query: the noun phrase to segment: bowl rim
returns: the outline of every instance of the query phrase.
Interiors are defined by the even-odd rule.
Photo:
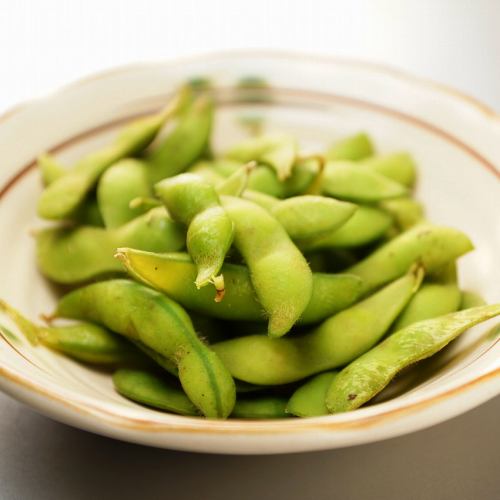
[[[490,369],[445,390],[437,391],[401,407],[393,408],[385,403],[379,405],[376,413],[370,407],[339,415],[329,416],[304,419],[249,421],[242,420],[218,421],[172,415],[169,422],[157,422],[131,416],[123,416],[92,403],[86,398],[73,394],[68,398],[64,390],[59,391],[32,380],[18,371],[0,365],[0,384],[4,390],[27,402],[29,398],[23,392],[32,393],[52,401],[58,408],[66,409],[97,421],[96,425],[103,422],[125,429],[132,429],[143,432],[186,433],[249,434],[292,433],[308,431],[330,431],[355,429],[361,427],[373,427],[403,415],[419,411],[451,398],[461,396],[480,385],[496,380],[500,382],[500,367]],[[387,65],[356,59],[314,54],[271,50],[243,49],[239,50],[207,52],[194,55],[170,59],[132,63],[93,73],[73,81],[43,96],[28,100],[9,108],[0,115],[0,126],[32,104],[52,98],[92,81],[148,67],[162,66],[171,67],[209,59],[248,57],[285,58],[289,59],[355,67],[399,79],[421,87],[450,96],[473,108],[489,121],[500,124],[500,114],[477,99],[451,87]],[[495,396],[500,390],[500,383],[497,383],[497,389],[484,394],[477,403],[467,405],[467,409]],[[50,412],[43,410],[43,403],[29,403],[54,417],[57,409]],[[435,416],[427,426],[445,419]],[[500,338],[489,346],[491,350],[498,345]],[[9,184],[9,179],[1,191]],[[417,430],[416,426],[408,431]],[[455,410],[454,415],[462,411]]]

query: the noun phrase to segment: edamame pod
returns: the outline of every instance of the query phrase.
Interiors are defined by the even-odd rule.
[[[202,94],[197,97],[179,119],[178,123],[174,129],[146,158],[149,165],[150,180],[153,184],[165,178],[179,174],[198,159],[204,152],[208,146],[213,120],[213,101],[207,94]]]
[[[278,179],[282,181],[290,177],[297,154],[297,145],[294,138],[285,134],[276,134],[250,138],[236,145],[225,154],[227,158],[243,162],[256,161],[271,166],[276,172]]]
[[[334,248],[347,248],[361,246],[371,243],[383,237],[392,224],[393,220],[388,214],[376,208],[368,206],[360,205],[349,219],[337,229],[327,234],[317,236],[313,238],[301,240],[298,246],[304,251],[309,251]]]
[[[232,244],[234,232],[233,222],[222,206],[214,187],[195,174],[185,173],[165,180],[155,185],[155,193],[163,202],[174,219],[188,226],[187,235],[187,249],[198,270],[195,282],[196,288],[201,288],[210,283],[214,285],[217,291],[216,301],[219,302],[224,297],[224,276],[219,274],[227,252]]]
[[[457,284],[456,267],[453,261],[440,271],[439,275],[431,277],[429,281],[425,282],[419,290],[412,298],[406,307],[399,316],[391,329],[394,332],[416,322],[433,318],[457,311],[460,304],[460,292]]]
[[[480,306],[487,304],[483,297],[479,294],[475,292],[465,290],[461,292],[461,297],[459,309],[462,310]]]
[[[343,160],[358,161],[370,157],[374,154],[374,147],[370,138],[366,133],[361,132],[338,141],[329,148],[326,154],[326,158],[329,160]]]
[[[315,237],[322,234],[334,231],[345,223],[355,212],[357,207],[353,204],[319,196],[309,195],[303,195],[286,199],[278,202],[271,211],[272,215],[276,218],[285,229],[289,236],[294,240]]]
[[[422,279],[422,270],[418,266],[412,272],[392,283],[363,301],[327,319],[312,331],[303,335],[277,339],[259,335],[253,335],[236,338],[215,344],[212,347],[235,378],[251,383],[263,385],[278,385],[296,381],[316,373],[344,365],[368,350],[379,341],[418,288]]]
[[[151,189],[146,166],[143,161],[132,159],[125,159],[118,162],[106,170],[99,180],[97,191],[97,196],[100,212],[107,228],[115,228],[120,226],[141,215],[145,212],[145,208],[141,206],[130,206],[130,202],[136,198],[148,198],[151,194]]]
[[[262,208],[246,200],[230,197],[223,197],[223,206],[234,224],[235,233],[234,244],[242,255],[250,270],[250,277],[257,296],[269,317],[268,332],[271,337],[278,337],[287,333],[300,317],[310,301],[312,290],[312,274],[304,257],[291,240],[279,222]]]
[[[266,315],[254,291],[248,269],[243,266],[225,263],[222,269],[225,279],[225,296],[223,302],[215,303],[210,291],[206,289],[197,290],[193,283],[197,273],[195,265],[187,254],[158,254],[127,248],[119,248],[115,257],[121,260],[129,274],[136,279],[165,293],[188,309],[220,319],[255,321],[266,321]],[[311,298],[298,323],[308,324],[320,321],[353,304],[359,296],[362,286],[360,278],[343,274],[329,274],[313,273],[313,282]]]
[[[219,195],[241,196],[247,187],[252,170],[256,167],[256,162],[249,162],[241,167],[228,177],[215,185],[216,191]]]
[[[366,159],[359,163],[359,166],[376,172],[408,188],[410,188],[414,186],[416,179],[416,166],[414,161],[410,154],[406,152],[398,152],[384,155],[376,156]]]
[[[412,266],[414,262],[419,261],[425,268],[426,272],[431,273],[441,267],[473,249],[473,245],[467,236],[460,231],[449,227],[426,224],[420,224],[406,231],[376,250],[363,260],[347,269],[346,272],[355,274],[362,279],[365,294],[402,275]]]
[[[93,188],[104,171],[110,166],[123,158],[140,152],[152,141],[167,119],[175,113],[178,99],[174,99],[162,112],[133,122],[123,129],[112,144],[99,151],[86,156],[64,175],[53,182],[45,189],[38,201],[38,215],[43,218],[60,220],[70,218],[73,213],[83,201],[89,191]]]
[[[51,349],[62,353],[74,359],[88,363],[102,365],[119,365],[139,361],[140,357],[130,344],[104,328],[91,323],[83,322],[74,325],[44,327],[33,323],[12,307],[0,300],[0,310],[9,316],[16,324],[21,331],[32,344],[40,343]]]
[[[140,249],[164,252],[180,250],[184,246],[185,234],[181,226],[171,220],[163,207],[158,207],[118,228],[111,230],[88,226],[74,227],[60,227],[45,229],[36,234],[37,254],[37,261],[39,269],[47,278],[60,283],[78,283],[103,274],[122,271],[122,266],[113,257],[117,247],[125,245]]]
[[[253,396],[255,397],[242,398],[237,400],[233,411],[230,418],[245,419],[269,419],[286,418],[292,416],[286,412],[287,398],[276,396]]]
[[[380,201],[379,207],[392,216],[397,227],[401,231],[408,229],[418,223],[423,222],[425,215],[423,205],[419,202],[410,198],[395,198],[395,199]]]
[[[45,187],[51,184],[66,173],[66,169],[51,155],[48,153],[44,153],[39,155],[37,159],[37,165],[40,171],[42,179],[42,182]]]
[[[337,198],[360,203],[370,203],[392,198],[395,198],[407,195],[407,189],[402,185],[374,171],[360,168],[357,164],[350,162],[328,162],[324,168],[321,187],[323,194]]]
[[[150,372],[142,370],[120,369],[114,373],[113,378],[114,387],[119,394],[135,402],[155,408],[182,415],[192,416],[199,415],[199,412],[183,391],[166,382],[164,379]]]
[[[298,388],[293,394],[288,402],[286,409],[287,413],[302,417],[311,417],[327,415],[329,413],[326,407],[326,394],[333,380],[338,372],[334,371],[330,371],[316,375]]]
[[[235,388],[233,379],[216,354],[212,351],[197,337],[189,317],[182,307],[161,293],[129,280],[110,280],[85,286],[67,294],[60,300],[56,310],[56,316],[93,321],[133,340],[138,340],[176,364],[183,389],[194,404],[206,417],[225,418],[230,414],[233,408],[235,399]]]
[[[341,371],[333,381],[327,393],[326,404],[330,413],[344,412],[356,409],[368,401],[381,391],[394,377],[399,371],[416,362],[431,356],[440,350],[466,330],[479,323],[483,322],[500,314],[500,303],[472,308],[412,324],[394,333],[377,346],[354,361]]]

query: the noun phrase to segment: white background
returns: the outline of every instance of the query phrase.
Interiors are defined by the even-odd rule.
[[[207,51],[236,48],[278,48],[339,55],[387,63],[454,86],[474,95],[500,110],[500,1],[495,0],[51,0],[0,0],[0,110],[24,99],[46,93],[63,84],[95,71],[133,61],[169,58]]]
[[[492,0],[273,0],[159,0],[0,0],[0,112],[23,100],[45,94],[59,86],[96,71],[129,62],[170,58],[215,50],[238,48],[272,48],[331,54],[389,64],[456,87],[471,94],[500,111],[500,1]],[[0,393],[0,500],[35,499],[145,499],[149,498],[259,500],[331,499],[356,500],[363,498],[457,500],[498,498],[500,465],[498,420],[499,398],[467,414],[431,429],[380,443],[329,452],[281,457],[214,457],[150,449],[109,440],[64,426],[38,415]]]

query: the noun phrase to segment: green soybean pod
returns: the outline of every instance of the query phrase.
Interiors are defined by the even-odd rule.
[[[461,291],[460,298],[460,305],[458,309],[463,310],[475,307],[486,305],[486,302],[482,296],[476,292],[464,290],[465,291]]]
[[[340,248],[348,248],[362,246],[378,240],[384,236],[393,223],[391,216],[383,211],[374,207],[360,205],[349,219],[337,229],[327,234],[317,236],[312,238],[300,240],[298,244],[303,251],[311,251],[323,249]]]
[[[213,185],[219,184],[225,180],[226,176],[219,174],[212,166],[213,161],[203,160],[204,161],[199,161],[187,168],[186,172],[198,175],[204,179],[207,182]],[[240,164],[238,162],[238,168],[235,169],[235,173],[238,169]]]
[[[38,215],[43,218],[60,220],[70,218],[73,213],[85,199],[87,194],[96,184],[99,178],[108,167],[125,157],[135,154],[143,150],[152,141],[167,119],[175,113],[178,101],[174,99],[164,110],[159,113],[133,122],[123,129],[112,144],[97,152],[92,153],[84,157],[71,169],[67,173],[50,184],[44,191],[38,201]]]
[[[347,220],[353,216],[357,208],[354,204],[320,196],[310,195],[303,195],[286,199],[278,202],[271,211],[272,215],[278,220],[292,239],[297,240],[314,237],[325,233],[332,232],[343,225]]]
[[[216,354],[211,350],[198,338],[188,315],[182,307],[164,295],[143,285],[127,280],[111,280],[88,285],[73,291],[60,299],[54,316],[85,320],[98,323],[130,339],[139,341],[176,364],[181,384],[188,397],[205,416],[213,418],[225,418],[231,413],[235,400],[235,388],[233,379]]]
[[[53,350],[64,354],[74,359],[88,363],[102,365],[115,365],[125,364],[139,360],[138,354],[129,343],[107,330],[92,323],[82,322],[77,324],[61,326],[51,326],[47,327],[36,325],[11,306],[0,299],[0,310],[10,317],[30,342],[35,345],[39,343]]]
[[[302,335],[282,338],[272,338],[262,335],[251,335],[227,340],[211,346],[235,378],[258,385],[278,385],[293,382],[317,373],[344,365],[364,353],[379,341],[419,287],[422,279],[422,270],[418,266],[412,272],[397,280],[366,299],[328,318],[311,331]]]
[[[254,397],[241,398],[237,399],[231,417],[237,419],[274,419],[291,417],[285,410],[287,403],[287,398],[276,396],[252,396]]]
[[[194,99],[185,112],[180,116],[178,124],[171,132],[146,158],[149,168],[150,179],[152,184],[156,183],[165,178],[179,174],[196,161],[206,150],[208,146],[213,122],[213,101],[207,94],[203,93]]]
[[[383,389],[393,379],[396,374],[409,365],[431,356],[440,350],[466,330],[479,323],[483,322],[500,314],[500,303],[472,308],[412,324],[396,332],[381,343],[354,361],[342,370],[333,381],[327,393],[326,404],[330,413],[344,412],[356,409],[371,399]]]
[[[374,154],[374,147],[371,139],[366,133],[361,132],[354,135],[343,138],[332,145],[326,152],[326,158],[329,160],[343,160],[358,161],[370,157]]]
[[[259,300],[269,317],[268,332],[271,337],[278,337],[287,333],[300,317],[309,303],[312,291],[312,274],[306,260],[291,240],[279,222],[264,209],[246,200],[230,197],[222,197],[223,206],[234,224],[234,243],[248,265],[253,286]]]
[[[133,278],[161,291],[188,309],[220,319],[250,321],[266,321],[266,315],[262,306],[258,300],[251,281],[248,269],[243,266],[227,263],[221,268],[225,278],[225,293],[224,300],[216,304],[211,293],[207,288],[198,290],[195,286],[196,267],[188,255],[182,253],[160,254],[127,248],[119,248],[116,255]],[[298,323],[307,324],[318,322],[351,305],[357,300],[362,288],[361,280],[353,275],[313,273],[313,282],[311,298]]]
[[[360,203],[371,203],[393,198],[404,196],[408,194],[407,188],[400,184],[374,171],[360,168],[355,162],[338,161],[340,162],[329,162],[325,165],[322,177],[321,189],[323,194],[337,198]]]
[[[359,166],[366,169],[374,171],[408,188],[410,188],[414,186],[416,179],[416,165],[411,155],[406,152],[398,152],[389,154],[376,156],[366,159],[359,163]]]
[[[396,331],[416,322],[440,316],[457,311],[460,304],[460,293],[457,282],[456,269],[455,263],[452,262],[439,271],[439,274],[432,277],[426,282],[422,286],[412,298],[395,322],[391,331]]]
[[[67,172],[66,168],[57,161],[51,154],[47,153],[43,153],[38,156],[37,161],[37,166],[40,171],[43,185],[46,187],[61,177]]]
[[[186,416],[194,416],[199,415],[199,411],[188,398],[183,391],[168,383],[162,378],[148,371],[134,369],[120,369],[115,372],[113,376],[113,383],[117,392],[126,398],[143,405],[154,408]]]
[[[241,196],[247,187],[252,170],[258,165],[254,162],[250,162],[243,165],[227,178],[215,185],[216,191],[219,195]]]
[[[473,245],[467,236],[457,229],[429,224],[420,224],[404,232],[381,247],[361,261],[345,271],[359,276],[363,281],[364,292],[367,293],[407,272],[411,265],[417,261],[421,262],[427,272],[431,273],[451,261],[455,260],[462,255],[473,249]]]
[[[216,302],[220,301],[224,295],[224,284],[223,275],[219,275],[222,266],[226,255],[233,241],[234,227],[232,220],[221,205],[219,198],[213,186],[194,174],[185,173],[174,177],[166,179],[155,185],[155,193],[163,202],[174,219],[188,226],[187,233],[187,249],[198,269],[198,273],[195,282],[196,288],[201,288],[210,283],[214,285],[217,291]]]
[[[120,227],[112,230],[89,226],[48,228],[38,232],[35,236],[36,240],[37,264],[43,275],[56,282],[69,284],[82,282],[98,276],[123,270],[121,264],[113,257],[117,247],[126,245],[141,249],[163,252],[180,250],[185,245],[185,233],[183,228],[169,218],[163,207],[158,207]]]
[[[402,198],[397,198],[380,202],[379,207],[392,216],[396,225],[399,230],[403,231],[415,225],[424,221],[425,214],[423,204],[413,199],[404,197]]]
[[[299,387],[292,395],[287,404],[286,412],[299,417],[311,417],[328,415],[328,412],[325,401],[327,392],[338,371],[331,371],[316,375]]]
[[[125,159],[118,162],[106,170],[99,180],[97,192],[98,205],[106,227],[111,228],[119,227],[145,212],[144,206],[130,207],[131,200],[142,197],[148,197],[152,194],[145,162],[134,159]]]
[[[274,134],[249,138],[233,146],[225,155],[226,158],[243,162],[256,161],[268,165],[273,168],[276,172],[278,179],[282,181],[290,177],[297,155],[297,144],[294,138],[286,134]]]

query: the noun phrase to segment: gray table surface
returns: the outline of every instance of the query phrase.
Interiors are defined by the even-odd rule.
[[[41,416],[0,393],[0,496],[2,500],[115,499],[219,499],[223,500],[312,499],[361,499],[492,500],[500,498],[500,461],[498,416],[500,412],[500,398],[495,399],[461,416],[423,431],[377,443],[323,452],[270,456],[226,456],[195,454],[149,448],[117,441],[74,429]]]

